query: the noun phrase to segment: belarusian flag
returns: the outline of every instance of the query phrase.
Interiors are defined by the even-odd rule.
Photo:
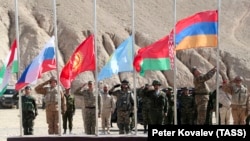
[[[170,38],[169,36],[165,36],[165,37],[154,43],[148,46],[139,49],[137,55],[135,56],[133,64],[136,71],[139,72],[141,76],[144,76],[146,70],[168,70],[172,68],[173,68],[173,63],[174,51],[173,44],[171,40],[168,39]]]
[[[16,40],[12,43],[11,49],[1,69],[0,74],[0,97],[3,94],[7,87],[8,86],[10,77],[12,73],[16,73],[18,72],[18,68],[17,53],[17,49]]]

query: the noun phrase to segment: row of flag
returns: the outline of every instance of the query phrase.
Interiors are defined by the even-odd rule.
[[[100,81],[120,72],[131,72],[134,68],[142,76],[144,76],[146,70],[168,70],[173,69],[175,51],[192,48],[207,47],[217,47],[218,18],[218,14],[217,10],[213,10],[209,11],[200,12],[179,21],[177,23],[174,29],[168,35],[148,46],[139,49],[135,55],[133,53],[132,36],[129,37],[118,46],[109,59],[106,64],[101,70],[97,76],[97,80]],[[76,76],[85,71],[91,71],[96,69],[95,66],[94,39],[94,35],[90,35],[75,50],[68,61],[63,68],[60,75],[60,83],[66,88],[70,88],[72,82],[76,77]],[[56,69],[55,48],[55,40],[54,35],[45,45],[43,49],[40,53],[30,64],[24,71],[16,84],[16,90],[19,90],[28,84],[35,83],[42,75],[45,72]],[[4,91],[8,83],[10,74],[18,72],[17,59],[17,51],[16,41],[14,41],[9,54],[0,72],[0,90]],[[175,37],[175,43],[173,42]]]

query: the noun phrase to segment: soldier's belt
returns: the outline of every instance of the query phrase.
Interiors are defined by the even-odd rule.
[[[195,93],[195,95],[209,95],[209,93]]]
[[[84,107],[90,109],[94,109],[96,107]]]

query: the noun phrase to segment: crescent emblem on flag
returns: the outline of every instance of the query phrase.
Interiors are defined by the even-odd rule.
[[[81,64],[82,64],[83,60],[83,55],[80,53],[76,53],[76,55],[74,57],[73,67],[73,71],[77,71]]]

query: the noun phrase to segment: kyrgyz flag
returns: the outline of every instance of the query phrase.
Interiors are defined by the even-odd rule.
[[[12,43],[11,49],[2,67],[0,71],[0,95],[2,95],[5,91],[9,83],[9,79],[10,79],[12,73],[16,73],[18,72],[18,68],[17,53],[17,47],[16,40],[14,40],[13,45]]]
[[[75,78],[76,76],[82,72],[86,71],[90,71],[95,70],[95,60],[94,47],[94,43],[93,38],[94,40],[94,35],[90,35],[89,37],[78,46],[72,55],[67,63],[62,70],[60,76],[60,81],[62,85],[66,88],[70,88],[71,84],[71,83]]]
[[[159,70],[168,70],[174,67],[170,64],[173,64],[174,52],[173,48],[173,44],[172,40],[169,40],[170,37],[169,36],[165,36],[165,37],[154,43],[148,46],[142,48],[138,50],[137,54],[134,59],[133,65],[136,71],[139,72],[141,76],[144,76],[146,70],[154,70],[152,71]]]

